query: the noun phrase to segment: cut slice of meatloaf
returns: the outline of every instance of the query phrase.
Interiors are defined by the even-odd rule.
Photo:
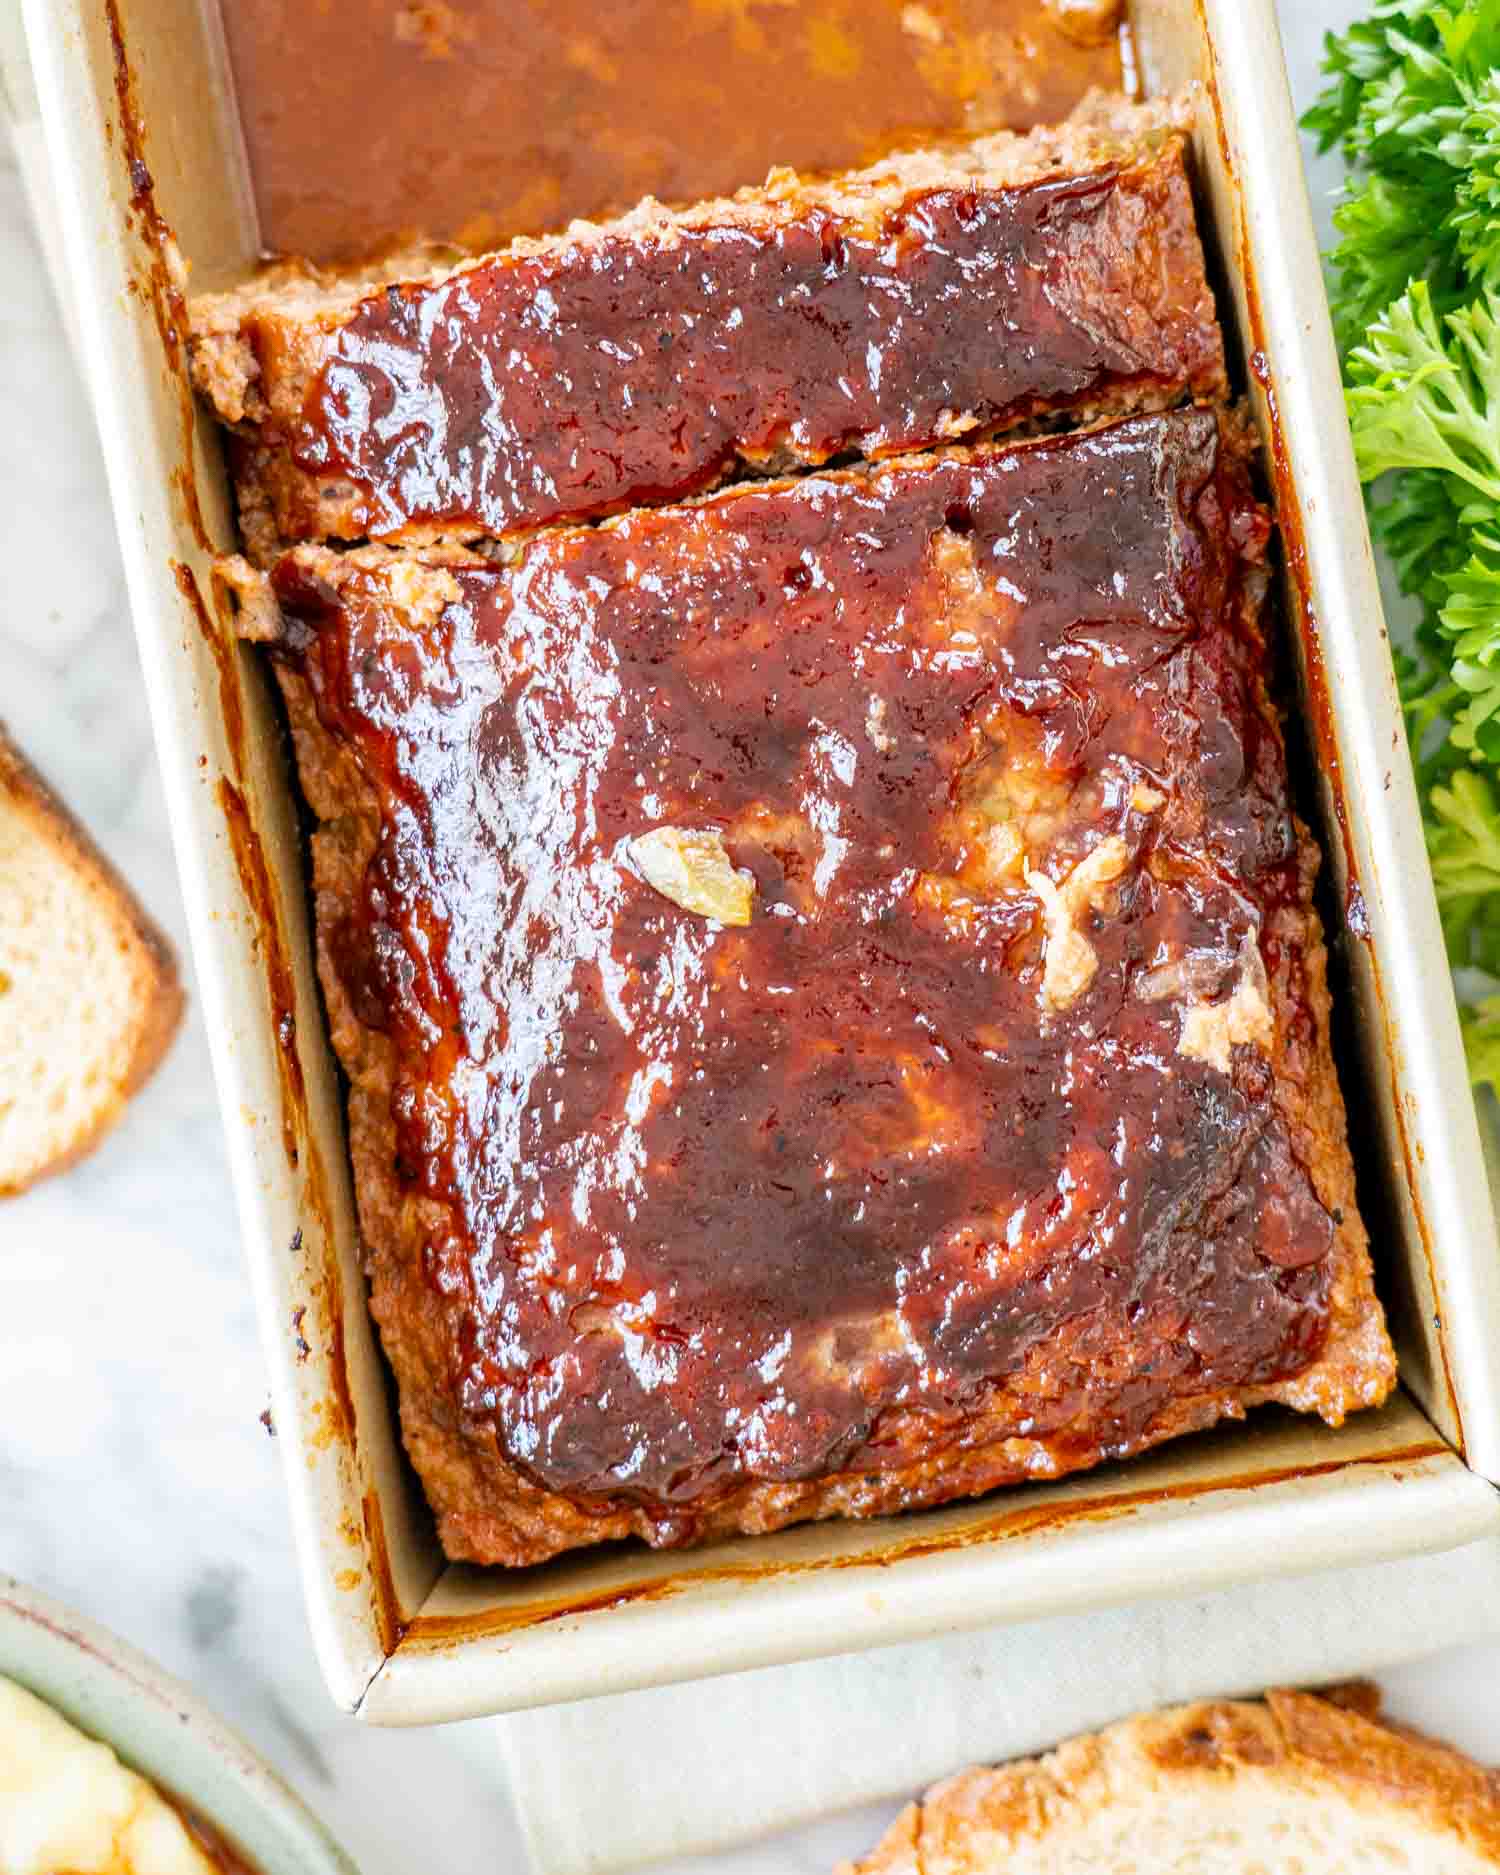
[[[888,1513],[1094,1465],[1272,1400],[1338,1420],[1385,1397],[1395,1370],[1373,1287],[1330,1047],[1324,946],[1311,894],[1319,856],[1293,811],[1260,630],[1268,520],[1249,492],[1242,440],[1212,412],[1194,409],[1059,437],[758,484],[533,539],[507,566],[460,553],[296,548],[265,579],[241,566],[247,633],[273,640],[312,810],[321,973],[350,1090],[350,1135],[376,1315],[399,1382],[404,1433],[452,1556],[513,1565],[632,1532],[662,1546],[822,1516]]]
[[[1224,356],[1194,217],[1183,139],[1167,107],[1095,103],[1089,116],[1058,128],[901,157],[820,183],[777,172],[766,187],[673,214],[650,201],[621,221],[528,241],[436,276],[343,282],[292,269],[192,307],[195,381],[228,425],[247,547],[263,562],[279,541],[498,537],[704,491],[735,470],[817,465],[846,450],[876,456],[997,431],[1042,417],[1112,414],[1223,394]]]

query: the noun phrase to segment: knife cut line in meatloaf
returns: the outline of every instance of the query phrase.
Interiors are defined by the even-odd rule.
[[[1395,1370],[1372,1280],[1329,1043],[1324,944],[1311,898],[1318,853],[1291,809],[1281,728],[1263,687],[1266,516],[1249,491],[1246,442],[1230,419],[1192,409],[1074,434],[761,483],[532,539],[507,566],[460,551],[294,548],[265,577],[239,565],[245,634],[273,640],[311,809],[320,969],[350,1090],[350,1136],[376,1314],[399,1384],[404,1433],[452,1557],[516,1565],[632,1532],[662,1546],[835,1514],[884,1514],[1092,1465],[1275,1400],[1335,1421],[1386,1396]]]
[[[733,473],[818,465],[845,451],[874,457],[988,434],[1046,417],[1098,417],[1224,395],[1224,358],[1173,109],[1100,100],[1065,126],[899,157],[821,183],[778,171],[764,188],[672,213],[650,201],[617,223],[575,227],[427,277],[348,279],[285,268],[230,294],[199,297],[192,310],[194,380],[227,425],[247,551],[264,565],[282,542],[498,538],[704,491]]]

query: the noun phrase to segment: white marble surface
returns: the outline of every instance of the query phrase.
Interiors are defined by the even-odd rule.
[[[165,1069],[97,1157],[0,1212],[0,1565],[113,1627],[194,1683],[279,1766],[339,1833],[368,1875],[424,1868],[450,1875],[520,1868],[522,1854],[488,1726],[404,1734],[372,1732],[332,1712],[310,1656],[275,1448],[258,1421],[266,1394],[201,1027],[191,1018]],[[0,564],[0,708],[170,930],[182,935],[174,872],[91,413],[71,365],[13,168],[0,153]],[[1391,1675],[1387,1688],[1400,1712],[1500,1759],[1500,1647],[1478,1648]],[[864,1813],[713,1863],[715,1875],[822,1870],[869,1840],[884,1818]],[[1310,91],[1321,32],[1357,11],[1351,0],[1282,0],[1299,94]],[[437,1812],[449,1820],[436,1844],[426,1819]]]

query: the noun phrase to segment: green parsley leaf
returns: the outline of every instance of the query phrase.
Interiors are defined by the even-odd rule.
[[[1497,342],[1497,303],[1487,294],[1439,320],[1425,282],[1415,282],[1370,329],[1365,342],[1349,354],[1349,407],[1360,471],[1366,481],[1399,469],[1437,469],[1456,478],[1500,506],[1500,346]]]
[[[1460,570],[1443,579],[1449,594],[1440,614],[1440,628],[1452,645],[1452,679],[1464,699],[1453,720],[1453,742],[1458,749],[1500,761],[1500,565],[1476,552]],[[1489,556],[1500,556],[1500,539],[1481,533],[1473,537]]]
[[[1500,800],[1491,781],[1471,768],[1456,770],[1447,783],[1432,787],[1427,838],[1445,937],[1452,963],[1500,974]]]
[[[1461,1019],[1471,1079],[1476,1086],[1487,1085],[1500,1094],[1500,997],[1489,997],[1479,1002],[1474,1009],[1461,1012]]]
[[[1412,641],[1393,654],[1446,938],[1453,964],[1500,976],[1500,769],[1500,0],[1373,0],[1362,20],[1326,42],[1327,89],[1304,121],[1323,149],[1341,147],[1350,165],[1349,193],[1336,210],[1331,299],[1360,471],[1367,482],[1373,532],[1420,611]],[[1500,1088],[1500,997],[1491,997],[1463,1017],[1473,1075]]]
[[[1429,35],[1429,43],[1437,44],[1437,30],[1430,17],[1436,10],[1436,0],[1379,0],[1367,20],[1353,24],[1345,35],[1327,34],[1323,69],[1333,82],[1304,120],[1307,128],[1318,136],[1320,149],[1326,150],[1343,141],[1352,160],[1358,147],[1350,147],[1367,89],[1388,78],[1400,66],[1401,54],[1394,40],[1397,33]]]
[[[1407,473],[1393,478],[1370,496],[1370,521],[1376,538],[1393,563],[1402,592],[1423,601],[1433,620],[1447,597],[1445,577],[1461,568],[1468,551],[1463,506],[1456,497],[1456,485],[1444,474],[1428,471]]]
[[[1435,190],[1429,182],[1377,175],[1347,197],[1334,212],[1334,223],[1340,238],[1330,257],[1336,280],[1333,305],[1341,353],[1347,353],[1413,280],[1422,279],[1439,311],[1461,303],[1460,227],[1455,212],[1456,193],[1445,184]],[[1471,239],[1480,239],[1471,227]]]

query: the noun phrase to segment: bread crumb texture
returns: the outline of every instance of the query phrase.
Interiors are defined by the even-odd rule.
[[[169,948],[109,865],[0,732],[0,1196],[19,1191],[44,1174],[61,1169],[95,1144],[160,1059],[178,1024],[183,999]]]

